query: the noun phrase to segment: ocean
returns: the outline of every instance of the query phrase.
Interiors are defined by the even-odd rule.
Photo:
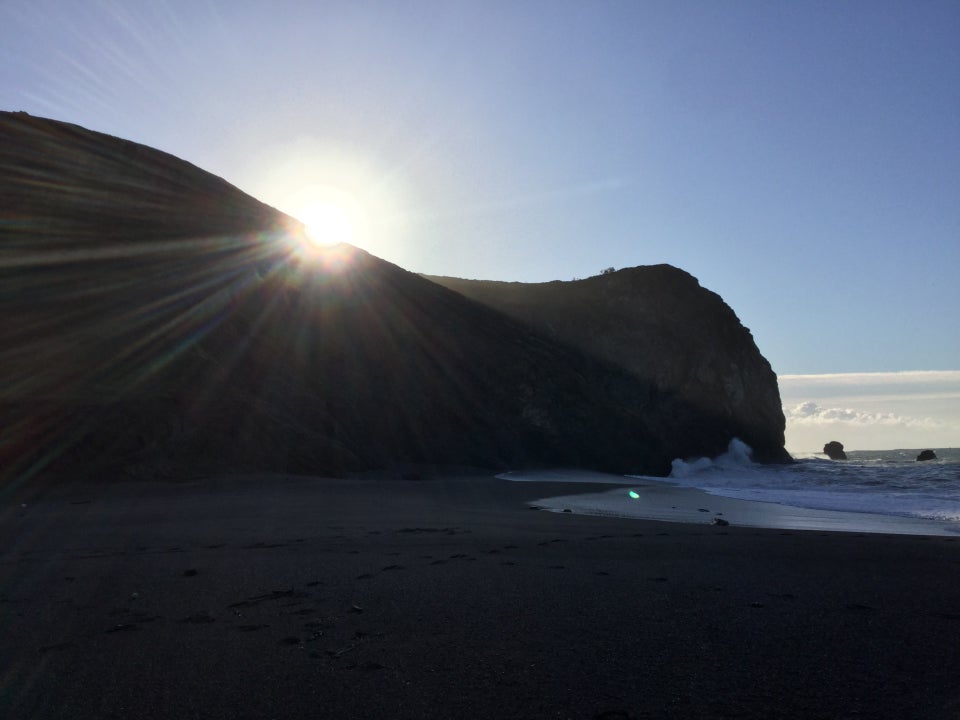
[[[847,451],[847,460],[832,461],[817,452],[793,457],[798,461],[791,465],[759,465],[751,461],[749,447],[735,439],[725,454],[717,458],[691,461],[674,460],[671,477],[655,479],[678,485],[697,488],[714,495],[815,509],[867,513],[952,522],[960,529],[960,448],[934,448],[937,460],[917,462],[920,449],[868,451]]]
[[[918,449],[847,452],[848,460],[834,461],[819,452],[793,456],[797,462],[787,465],[763,465],[752,462],[750,448],[735,438],[724,455],[712,459],[674,460],[670,477],[622,476],[567,470],[509,473],[499,476],[514,481],[539,481],[620,484],[624,489],[547,498],[536,501],[535,506],[545,510],[684,522],[710,522],[717,516],[740,525],[783,528],[941,535],[960,534],[960,448],[934,448],[937,460],[917,462]],[[717,498],[711,503],[677,492],[693,492],[678,488],[693,488]],[[754,501],[734,507],[728,504],[739,501]]]

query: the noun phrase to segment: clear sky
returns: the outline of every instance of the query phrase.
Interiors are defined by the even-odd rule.
[[[0,108],[61,119],[160,148],[209,170],[278,208],[300,214],[317,196],[347,208],[357,244],[412,271],[465,277],[535,281],[591,276],[605,268],[667,263],[686,269],[731,304],[779,375],[886,373],[960,369],[960,1],[750,2],[500,0],[409,2],[94,1],[0,0]],[[955,396],[944,437],[960,446],[960,404]],[[790,411],[787,437],[803,428]]]

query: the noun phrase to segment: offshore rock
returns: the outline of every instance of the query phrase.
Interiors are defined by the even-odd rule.
[[[832,460],[847,460],[847,456],[844,451],[844,447],[839,441],[831,441],[824,445],[823,452]]]

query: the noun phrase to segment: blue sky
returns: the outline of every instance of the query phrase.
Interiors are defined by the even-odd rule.
[[[465,277],[533,281],[586,277],[607,268],[667,262],[689,271],[733,307],[779,375],[956,370],[960,363],[960,2],[585,2],[163,2],[4,0],[0,5],[0,107],[65,120],[166,150],[223,177],[269,203],[293,213],[311,188],[338,188],[357,198],[363,217],[359,245],[410,270]]]

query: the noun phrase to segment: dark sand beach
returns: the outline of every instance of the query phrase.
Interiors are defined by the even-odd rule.
[[[800,531],[618,519],[529,509],[534,499],[598,491],[597,484],[513,483],[470,472],[424,472],[418,480],[370,477],[342,480],[274,476],[211,478],[179,483],[70,484],[2,500],[0,522],[0,717],[15,718],[854,718],[960,718],[960,538]]]

